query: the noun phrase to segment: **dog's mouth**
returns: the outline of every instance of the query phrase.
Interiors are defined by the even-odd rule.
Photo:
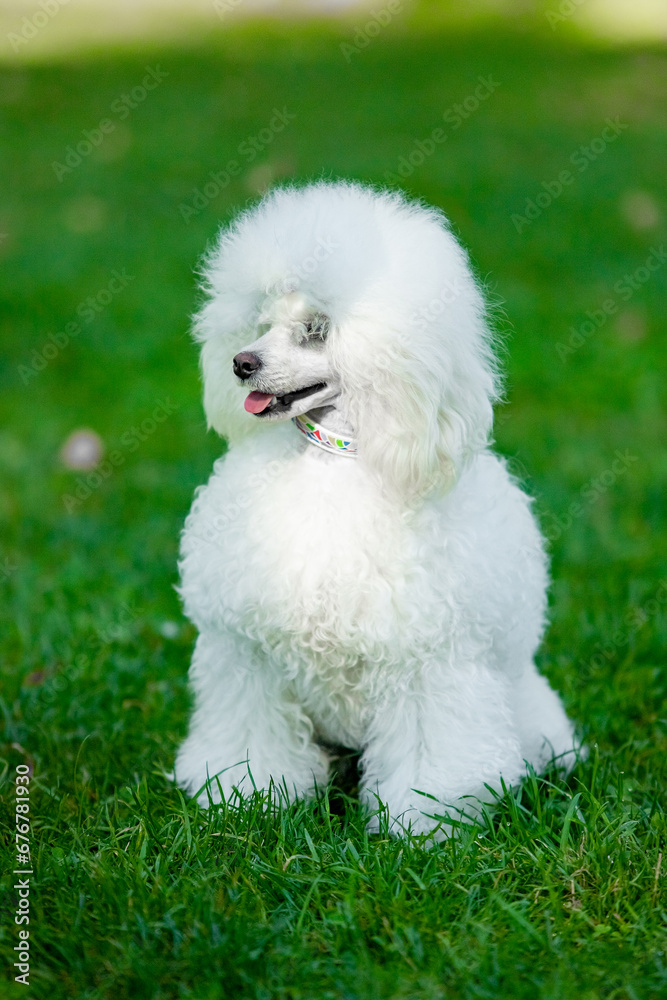
[[[294,402],[305,398],[325,388],[326,382],[319,382],[313,385],[279,395],[267,393],[254,390],[249,393],[244,404],[246,411],[259,416],[277,412],[286,412]]]

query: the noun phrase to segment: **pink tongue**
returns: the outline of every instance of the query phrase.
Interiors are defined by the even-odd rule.
[[[254,413],[259,413],[266,409],[274,395],[255,391],[251,391],[245,401],[244,405],[247,412]]]

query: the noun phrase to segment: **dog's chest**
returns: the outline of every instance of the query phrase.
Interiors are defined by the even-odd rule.
[[[354,460],[333,456],[326,462],[305,460],[260,496],[247,521],[248,541],[258,569],[258,586],[251,612],[253,629],[261,622],[264,634],[258,636],[271,651],[274,667],[282,672],[323,738],[353,746],[359,744],[366,720],[367,706],[373,702],[375,686],[390,664],[399,659],[398,644],[404,607],[406,540],[403,522],[361,475]]]
[[[366,714],[390,674],[399,674],[410,652],[408,582],[414,567],[409,536],[400,512],[393,509],[353,459],[326,455],[321,462],[311,446],[305,454],[286,460],[271,455],[248,476],[240,455],[231,454],[207,488],[198,497],[187,526],[181,568],[187,611],[200,628],[224,626],[243,633],[268,655],[273,670],[279,671],[312,719],[317,732],[329,741],[357,745],[367,720]]]
[[[273,612],[274,622],[291,635],[295,641],[322,655],[345,649],[360,651],[360,645],[389,641],[395,630],[395,617],[404,580],[407,538],[402,520],[367,479],[361,475],[353,460],[333,455],[322,462],[308,453],[300,463],[258,496],[255,511],[249,511],[246,528],[250,551],[259,569],[257,578],[260,591],[256,596],[265,612]]]

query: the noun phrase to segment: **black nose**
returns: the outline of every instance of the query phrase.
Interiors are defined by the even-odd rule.
[[[243,380],[247,379],[256,371],[261,367],[261,361],[258,356],[250,352],[241,352],[233,358],[233,369],[236,376]]]

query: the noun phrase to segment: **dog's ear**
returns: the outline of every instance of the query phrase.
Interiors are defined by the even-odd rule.
[[[498,398],[498,382],[481,298],[471,276],[466,291],[469,300],[427,321],[423,316],[408,318],[393,330],[387,320],[375,338],[361,338],[361,343],[375,342],[370,352],[355,364],[355,369],[370,368],[370,378],[348,395],[348,407],[356,426],[360,458],[376,471],[384,483],[410,505],[434,490],[448,491],[472,455],[488,446],[493,418],[492,402]]]
[[[252,335],[246,330],[248,313],[251,307],[244,302],[245,312],[239,311],[238,315],[232,313],[225,299],[220,296],[214,296],[208,300],[194,317],[193,330],[195,338],[201,345],[200,363],[203,385],[203,402],[209,428],[213,428],[230,442],[238,441],[252,431],[253,425],[244,410],[244,396],[233,373],[232,359]]]
[[[217,433],[231,440],[239,436],[244,423],[241,412],[236,413],[240,396],[231,376],[230,352],[226,343],[214,337],[203,342],[201,350],[200,361],[203,385],[203,401],[208,427],[215,429]]]

